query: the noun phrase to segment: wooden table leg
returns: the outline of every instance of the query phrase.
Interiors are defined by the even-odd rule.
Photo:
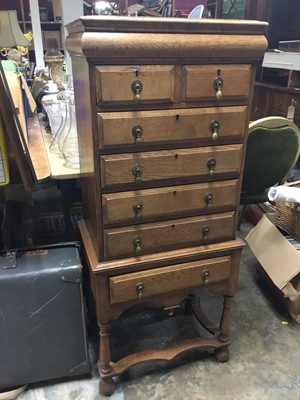
[[[100,332],[99,356],[98,368],[100,375],[100,381],[99,390],[101,395],[109,396],[113,394],[116,388],[116,384],[112,377],[107,377],[106,375],[110,374],[112,369],[110,365],[111,359],[111,355],[109,339],[108,333],[107,328],[108,330],[108,325],[103,325],[99,324]]]
[[[231,320],[231,309],[232,297],[230,296],[226,296],[225,294],[223,304],[223,310],[220,322],[220,328],[219,341],[225,344],[228,342],[228,345],[230,342],[230,336],[229,336]],[[223,347],[223,348],[216,350],[216,357],[219,361],[224,362],[228,361],[229,359],[229,353],[228,346]]]

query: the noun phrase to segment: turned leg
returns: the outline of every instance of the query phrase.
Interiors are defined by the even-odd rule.
[[[231,307],[232,297],[226,296],[224,296],[223,309],[222,315],[219,328],[220,332],[219,337],[218,336],[219,341],[225,344],[228,342],[229,345],[230,336],[229,338],[231,319]],[[216,350],[216,357],[219,361],[223,362],[228,361],[229,357],[229,351],[227,346],[226,346]]]
[[[224,296],[223,306],[223,310],[221,319],[220,324],[220,331],[219,340],[224,343],[229,341],[229,337],[231,320],[231,309],[232,297],[226,296]]]
[[[116,388],[116,385],[112,377],[107,377],[104,375],[109,375],[111,372],[111,368],[110,364],[111,358],[110,346],[108,334],[107,329],[107,325],[100,325],[100,335],[99,354],[99,358],[98,367],[100,375],[100,382],[99,389],[101,395],[109,396],[113,394]]]

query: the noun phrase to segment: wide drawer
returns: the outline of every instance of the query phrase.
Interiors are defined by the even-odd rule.
[[[193,214],[204,212],[215,212],[218,210],[234,208],[237,200],[237,180],[227,180],[219,182],[212,182],[197,184],[183,185],[168,187],[116,193],[102,195],[102,206],[103,224],[110,224],[140,222],[149,219],[180,217],[184,215]]]
[[[100,156],[101,174],[101,186],[106,187],[116,185],[126,185],[130,184],[138,188],[144,183],[151,184],[161,180],[170,180],[177,184],[184,183],[194,179],[217,177],[223,174],[232,174],[232,178],[238,177],[240,170],[242,151],[242,145],[213,146],[200,148],[184,149],[134,153],[115,155],[106,155]]]
[[[127,104],[170,103],[174,102],[174,66],[170,65],[149,65],[145,66],[100,66],[96,67],[96,81],[97,101],[98,105],[121,104]]]
[[[245,100],[248,98],[249,94],[251,74],[251,65],[189,65],[183,67],[183,77],[182,100],[185,101],[205,101],[217,100],[217,94],[219,86],[223,97],[219,99],[221,103],[225,100],[237,100],[235,99]]]
[[[197,217],[192,217],[161,222],[144,224],[119,228],[104,229],[103,233],[104,247],[104,256],[109,259],[114,258],[120,258],[128,256],[138,256],[150,253],[155,253],[179,248],[203,245],[232,239],[234,228],[234,212],[222,213]]]
[[[219,107],[187,109],[146,111],[114,113],[116,112],[98,113],[99,145],[100,148],[124,145],[136,145],[140,146],[153,143],[174,142],[184,142],[204,140],[218,143],[218,139],[225,139],[231,137],[240,138],[244,136],[246,125],[246,121],[247,107],[242,106],[238,107]]]
[[[110,278],[110,300],[111,304],[119,303],[124,301],[137,300],[141,301],[145,298],[175,291],[182,289],[200,287],[204,285],[208,286],[220,282],[225,282],[230,279],[231,259],[230,255],[211,259],[203,260],[187,263],[174,265],[145,271],[126,274]]]

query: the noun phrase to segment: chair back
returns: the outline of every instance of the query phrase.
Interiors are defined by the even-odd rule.
[[[298,160],[300,148],[300,132],[297,126],[291,121],[286,118],[273,116],[260,119],[249,124],[249,128],[244,169],[242,188],[242,198],[244,194],[254,195],[264,191],[277,184],[283,183]]]
[[[198,5],[192,9],[188,16],[189,19],[198,19],[202,18],[204,10],[204,5],[200,4],[202,5]]]

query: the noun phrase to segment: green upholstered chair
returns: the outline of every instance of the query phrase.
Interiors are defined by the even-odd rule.
[[[239,226],[246,205],[255,204],[259,206],[268,200],[268,192],[269,188],[285,181],[298,159],[300,148],[300,132],[297,126],[291,121],[282,117],[273,116],[260,119],[250,123],[249,127],[243,177],[240,204],[242,208],[240,216]]]

